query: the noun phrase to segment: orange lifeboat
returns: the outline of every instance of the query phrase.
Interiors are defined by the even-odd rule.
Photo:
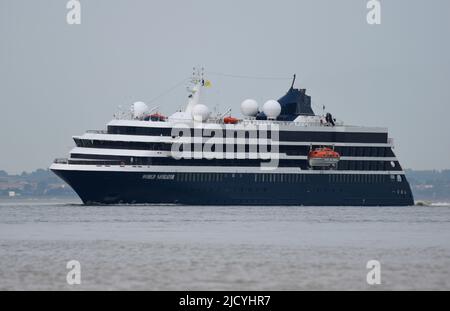
[[[225,124],[237,124],[239,121],[239,119],[229,116],[230,117],[225,117],[223,120]]]
[[[317,148],[309,152],[308,157],[309,162],[310,166],[317,167],[328,167],[336,165],[340,160],[340,154],[332,149],[328,147],[324,147],[322,148]]]
[[[154,113],[149,116],[149,119],[152,121],[165,121],[167,117],[163,115],[158,113]]]

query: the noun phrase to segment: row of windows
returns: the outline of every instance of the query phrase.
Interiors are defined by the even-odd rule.
[[[108,134],[129,135],[159,136],[171,136],[182,137],[187,129],[169,128],[141,127],[115,126],[108,126],[107,130]],[[259,132],[255,130],[251,134],[249,131],[235,130],[221,130],[222,133],[222,137],[235,138],[272,138],[272,133],[268,127],[268,130]],[[202,134],[206,136],[206,132],[202,131],[202,129],[194,129],[190,128],[189,131],[191,137],[198,136],[199,138]],[[218,137],[220,131],[216,132],[212,129],[207,131],[210,133],[209,137]]]
[[[78,147],[93,148],[121,149],[138,150],[169,151],[171,150],[171,144],[167,143],[142,142],[111,141],[82,139],[74,138],[75,142]],[[336,146],[335,149],[341,156],[362,157],[394,157],[395,155],[390,147],[358,147]],[[302,155],[306,156],[309,152],[311,148],[310,146],[302,146],[280,145],[279,148],[279,153],[285,153],[288,155]],[[266,152],[271,150],[270,146],[264,147],[256,145],[251,147],[247,144],[244,146],[240,145],[238,150],[238,145],[234,144],[232,150],[241,151],[240,148],[244,147],[242,151],[247,152]],[[203,149],[204,144],[191,144],[191,150],[195,150],[195,148]],[[222,150],[225,150],[231,146],[223,146]],[[214,144],[210,150],[215,151],[215,147]],[[312,146],[313,149],[320,146]]]
[[[314,182],[317,177],[318,176],[305,174],[251,174],[233,173],[229,174],[221,173],[178,173],[175,178],[177,181],[184,182],[203,182],[207,183],[214,182],[219,182],[236,179],[244,179],[249,182],[252,181],[256,183],[309,183]],[[401,182],[405,181],[404,177],[400,175],[351,174],[330,174],[328,177],[328,183],[376,183],[397,182]]]
[[[353,161],[341,160],[338,164],[337,170],[354,170],[359,171],[363,170],[368,171],[393,171],[402,169],[398,161]]]
[[[139,150],[170,151],[172,146],[170,144],[150,142],[136,142],[116,141],[94,140],[82,139],[74,138],[77,147],[92,148],[118,149]]]
[[[366,174],[329,174],[329,182],[332,183],[375,183],[396,182],[400,182],[404,181],[404,177],[402,175],[398,175],[390,174],[392,175]]]
[[[176,174],[176,181],[189,182],[218,182],[235,179],[240,179],[245,178],[250,181],[249,174],[234,173],[229,174],[217,173],[187,173],[183,174]],[[301,174],[250,174],[251,175],[253,175],[252,181],[259,183],[295,183],[306,182],[308,176],[304,174],[300,175]]]
[[[309,141],[332,142],[344,142],[367,143],[387,143],[387,133],[367,133],[345,132],[323,132],[301,131],[279,131],[279,141]],[[161,136],[181,136],[180,132],[176,129],[172,132],[172,128],[139,127],[119,126],[108,126],[107,131],[109,134],[132,135]],[[230,137],[254,137],[259,135],[250,134],[247,130],[243,133],[238,134],[239,131],[234,131],[234,135]],[[267,134],[267,138],[276,137],[269,131]],[[194,129],[191,129],[190,137],[194,136]],[[223,131],[223,137],[227,137],[226,131]],[[262,137],[266,137],[264,133]]]

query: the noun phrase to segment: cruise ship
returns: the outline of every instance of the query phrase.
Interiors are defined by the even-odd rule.
[[[207,105],[203,104],[201,93],[211,85],[202,71],[196,70],[189,80],[187,106],[169,116],[164,116],[142,102],[135,102],[129,111],[117,115],[107,125],[105,130],[88,131],[82,135],[73,137],[76,146],[71,150],[68,158],[56,159],[50,169],[71,186],[85,204],[175,204],[198,205],[284,205],[307,206],[402,206],[413,205],[413,196],[404,172],[394,152],[393,140],[389,137],[387,128],[346,125],[325,110],[319,115],[314,112],[311,105],[311,98],[304,89],[295,89],[295,76],[286,94],[277,100],[269,100],[262,105],[251,99],[244,100],[241,105],[242,117],[232,116],[229,112],[213,115]]]

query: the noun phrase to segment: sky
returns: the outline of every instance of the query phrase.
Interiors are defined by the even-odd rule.
[[[231,107],[233,115],[240,116],[239,105],[245,98],[253,98],[261,102],[282,97],[290,86],[290,80],[237,79],[212,74],[221,73],[259,77],[289,77],[297,73],[296,87],[306,88],[316,110],[323,105],[336,117],[348,124],[387,127],[395,143],[395,152],[404,168],[421,169],[450,169],[450,0],[381,0],[381,25],[368,25],[366,0],[279,0],[275,1],[239,0],[216,1],[210,0],[81,0],[81,25],[70,25],[66,22],[67,0],[0,0],[0,170],[15,173],[49,167],[54,158],[66,157],[74,144],[71,137],[93,129],[103,129],[120,107],[127,109],[134,101],[143,101],[169,115],[185,104],[187,95],[185,87],[177,88],[154,101],[161,94],[191,75],[193,66],[204,66],[213,85],[205,96],[205,104],[222,112]]]

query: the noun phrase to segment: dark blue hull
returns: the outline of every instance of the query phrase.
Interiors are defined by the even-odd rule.
[[[409,184],[405,178],[393,179],[391,175],[376,176],[341,175],[322,173],[324,174],[265,174],[265,178],[260,174],[220,173],[163,173],[80,171],[61,170],[52,170],[74,189],[85,204],[179,204],[202,205],[296,205],[319,206],[405,206],[414,204]]]

